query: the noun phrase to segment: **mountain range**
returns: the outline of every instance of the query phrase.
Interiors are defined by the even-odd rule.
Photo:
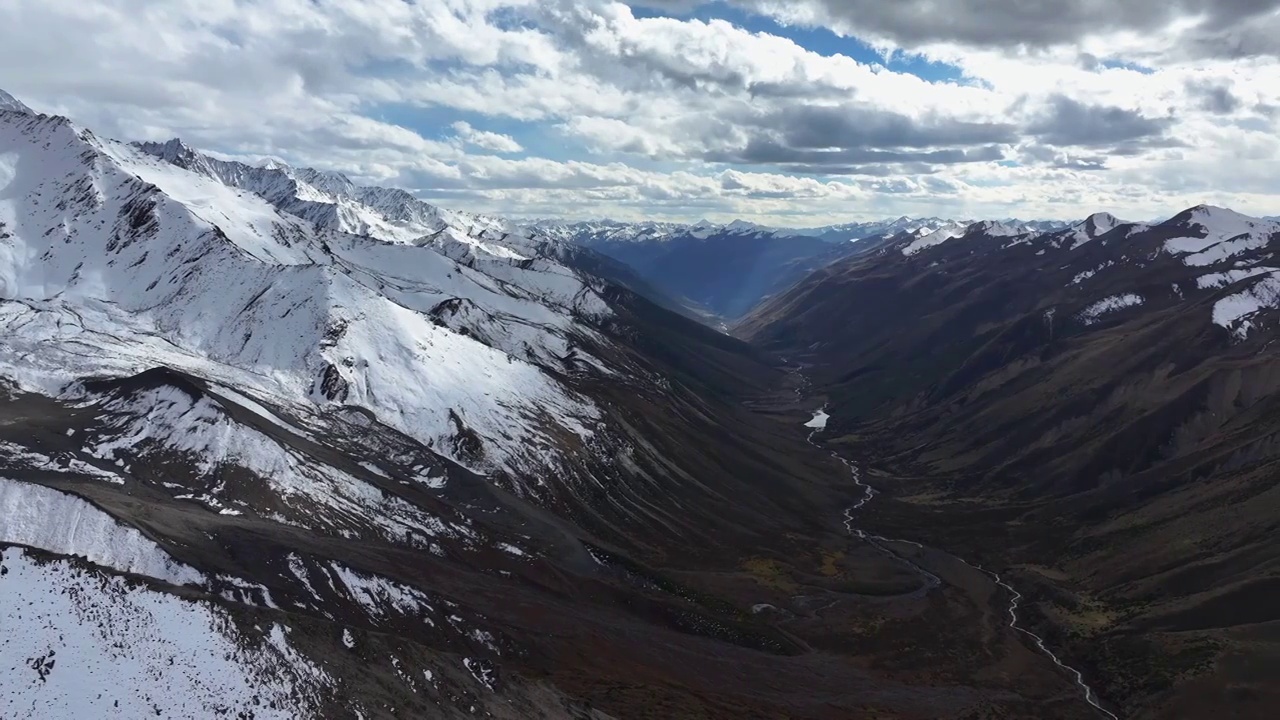
[[[1157,224],[1130,223],[1100,213],[1064,230],[1033,235],[998,223],[973,225],[960,235],[901,236],[874,253],[833,264],[758,308],[737,327],[741,337],[815,367],[813,381],[829,399],[830,433],[881,468],[878,526],[1010,570],[1004,576],[1025,594],[1028,621],[1050,644],[1084,663],[1096,691],[1126,717],[1207,717],[1224,706],[1258,718],[1276,697],[1273,675],[1251,671],[1280,657],[1268,630],[1280,619],[1267,603],[1280,557],[1272,537],[1280,512],[1276,492],[1280,423],[1280,357],[1272,348],[1280,329],[1280,223],[1199,205]]]
[[[594,222],[564,223],[537,221],[528,226],[537,233],[586,247],[628,265],[662,293],[682,301],[706,315],[727,320],[739,318],[764,299],[788,288],[816,269],[865,249],[867,239],[892,237],[901,233],[958,232],[974,222],[904,217],[889,220],[797,229],[771,228],[740,221],[719,225],[704,221],[694,224]],[[1066,224],[1048,221],[1026,222],[1011,220],[1005,224],[1030,230],[1060,229]]]
[[[11,717],[37,706],[52,716],[109,714],[214,717],[231,712],[259,717],[419,715],[521,717],[602,716],[586,707],[631,671],[587,657],[550,663],[602,631],[621,658],[644,635],[730,634],[746,646],[780,648],[788,642],[682,590],[644,568],[667,542],[706,546],[706,533],[758,533],[750,524],[696,510],[727,491],[754,497],[740,507],[746,517],[784,515],[775,496],[745,492],[740,444],[763,428],[712,443],[726,452],[689,454],[670,438],[714,437],[739,411],[730,399],[779,374],[748,348],[652,303],[607,277],[625,270],[585,251],[522,235],[501,221],[439,210],[398,191],[356,187],[337,174],[217,161],[178,143],[131,145],[100,137],[68,120],[8,104],[0,113],[0,377],[0,542],[4,543],[5,662],[18,675],[0,691],[0,715]],[[781,458],[768,470],[780,487],[800,481]]]
[[[0,717],[513,718],[1041,718],[1266,716],[1277,700],[1274,590],[1280,370],[1272,344],[1280,329],[1280,223],[1201,205],[1159,222],[1133,223],[1100,212],[1073,223],[915,218],[789,231],[751,225],[522,222],[441,209],[399,189],[361,186],[338,172],[221,160],[181,142],[119,142],[0,94],[0,667]]]

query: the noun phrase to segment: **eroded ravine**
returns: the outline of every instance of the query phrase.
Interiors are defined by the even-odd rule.
[[[878,495],[878,491],[863,480],[861,468],[835,451],[827,449],[830,455],[849,469],[853,481],[862,491],[862,496],[844,512],[844,525],[849,534],[865,541],[879,551],[912,568],[924,576],[925,584],[911,595],[923,595],[942,584],[941,579],[915,562],[893,551],[888,545],[901,544],[924,550],[925,546],[915,541],[872,534],[855,525],[855,515]],[[1007,610],[1009,618],[1008,627],[1032,639],[1037,649],[1060,668],[1070,674],[1088,704],[1099,712],[1112,720],[1119,720],[1118,716],[1104,707],[1092,687],[1085,682],[1082,671],[1062,661],[1047,645],[1044,639],[1021,624],[1017,611],[1024,596],[997,574],[949,553],[943,553],[959,562],[990,577],[997,586],[1008,592],[1010,600]],[[825,429],[829,416],[826,411],[828,406],[824,405],[805,426],[811,428],[807,441],[817,449],[826,449],[816,439]],[[796,389],[797,400],[802,402],[808,379],[797,369],[796,374],[802,380]]]

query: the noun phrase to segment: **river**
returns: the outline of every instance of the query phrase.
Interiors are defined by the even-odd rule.
[[[834,451],[827,451],[848,469],[856,486],[861,489],[861,496],[844,513],[844,525],[849,534],[867,542],[879,551],[911,567],[924,576],[926,583],[912,595],[923,595],[940,586],[942,579],[913,561],[893,551],[890,545],[899,544],[925,549],[920,543],[911,540],[886,537],[869,533],[855,524],[856,514],[875,498],[878,492],[863,480],[861,467]],[[1110,720],[1119,720],[1118,716],[1104,707],[1092,687],[1085,682],[1081,671],[1065,662],[1047,646],[1045,640],[1021,624],[1018,609],[1023,596],[996,573],[948,553],[948,556],[988,576],[1009,594],[1008,614],[1009,620],[1008,627],[1030,638],[1038,650],[1071,676],[1088,704]],[[828,406],[824,405],[805,426],[811,430],[806,440],[817,449],[826,449],[817,441],[817,436],[826,431],[830,416],[827,412]],[[804,390],[808,385],[808,379],[800,373],[801,385],[796,391],[797,398],[802,399]]]

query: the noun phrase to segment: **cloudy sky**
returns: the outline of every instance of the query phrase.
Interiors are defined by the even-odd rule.
[[[728,221],[737,218],[778,225],[812,225],[900,215],[1073,218],[1104,209],[1132,219],[1150,219],[1205,201],[1256,214],[1280,213],[1280,0],[677,0],[0,0],[0,86],[38,110],[65,114],[100,132],[124,139],[157,140],[175,136],[218,154],[341,170],[360,182],[404,187],[442,206],[520,216]]]

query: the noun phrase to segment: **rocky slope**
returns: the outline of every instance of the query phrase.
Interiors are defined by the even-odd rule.
[[[1279,223],[1201,205],[1156,224],[1136,224],[1097,214],[1068,229],[1043,234],[992,222],[925,236],[903,234],[873,253],[832,265],[757,309],[737,330],[744,338],[811,363],[816,387],[830,397],[834,432],[889,473],[879,481],[890,495],[879,521],[918,539],[1009,569],[1044,635],[1087,668],[1095,687],[1126,717],[1198,717],[1228,706],[1241,717],[1261,717],[1276,700],[1273,667],[1280,650],[1269,638],[1280,617],[1259,600],[1274,581],[1280,553],[1269,537],[1280,511],[1276,496],[1280,424],[1280,363],[1272,342],[1280,333]]]

